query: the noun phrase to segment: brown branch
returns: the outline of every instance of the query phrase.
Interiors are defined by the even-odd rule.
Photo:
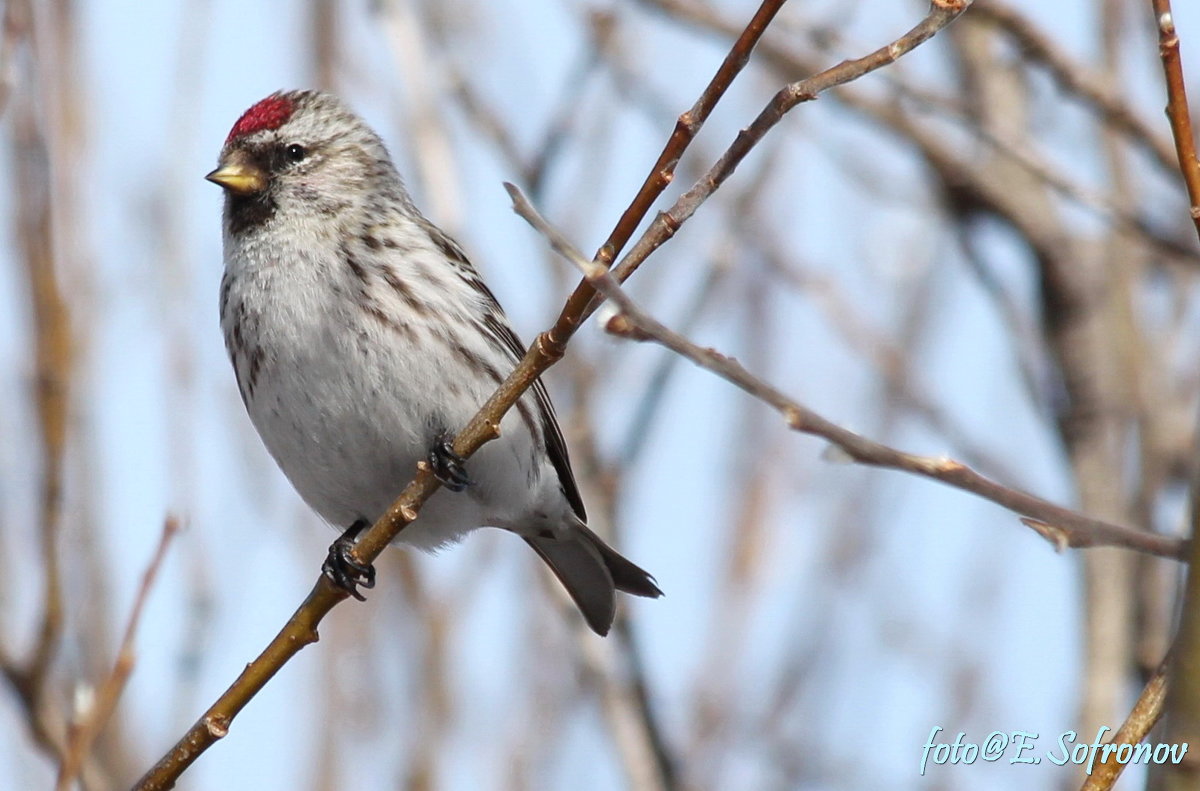
[[[1183,589],[1183,599],[1171,670],[1167,742],[1200,742],[1200,573],[1200,543],[1194,540],[1200,527],[1200,468],[1193,463],[1192,484],[1190,493],[1192,546],[1189,554],[1193,565]],[[1174,138],[1181,172],[1188,191],[1191,216],[1200,234],[1200,170],[1187,101],[1178,38],[1175,30],[1170,0],[1151,0],[1159,31],[1159,45],[1168,96],[1167,113]],[[1194,760],[1182,764],[1163,767],[1163,787],[1169,789],[1195,788],[1200,767]],[[1200,442],[1200,432],[1196,433],[1194,443]]]
[[[620,310],[606,322],[606,331],[630,339],[655,341],[716,374],[779,411],[791,429],[825,439],[849,460],[865,465],[900,470],[936,480],[982,497],[1023,516],[1022,521],[1060,549],[1102,546],[1120,546],[1145,553],[1182,560],[1190,543],[1178,538],[1151,533],[1095,519],[1017,489],[1004,486],[951,459],[920,456],[899,451],[838,426],[748,372],[737,361],[709,348],[702,348],[663,325],[640,308],[621,288],[616,276],[604,266],[583,257],[575,247],[541,217],[514,185],[506,184],[516,212],[547,238],[553,248],[578,267],[593,285]]]
[[[626,619],[622,618],[618,628],[625,632],[620,641],[596,641],[579,626],[575,631],[583,666],[596,677],[600,703],[608,724],[627,779],[627,787],[647,791],[673,791],[681,787],[675,762],[666,749],[657,721],[643,705],[646,701],[641,696],[637,681],[644,680],[644,674],[636,673],[634,678],[626,680],[623,676],[633,669],[628,665],[637,655],[628,644],[621,644],[630,638]]]
[[[335,89],[336,82],[335,78],[341,59],[340,45],[341,25],[339,14],[340,6],[333,0],[310,0],[307,10],[310,41],[313,58],[313,84],[321,90],[330,91]]]
[[[1109,743],[1117,745],[1135,745],[1143,741],[1161,718],[1167,691],[1167,675],[1170,659],[1169,654],[1151,676],[1125,721]],[[1079,791],[1108,791],[1116,782],[1127,763],[1114,760],[1099,760]]]
[[[52,89],[35,79],[26,90],[13,95],[12,187],[15,200],[15,233],[29,289],[33,320],[32,335],[35,371],[31,388],[35,404],[42,465],[37,529],[42,570],[37,637],[29,657],[21,662],[0,651],[0,671],[13,689],[24,708],[32,737],[51,756],[61,756],[61,733],[52,725],[45,695],[46,682],[60,643],[64,619],[60,557],[57,544],[61,526],[62,493],[67,434],[72,356],[69,309],[59,284],[58,262],[55,252],[56,229],[53,202],[54,169],[49,124],[44,115],[39,117],[39,103]],[[21,44],[32,49],[37,41],[32,6],[25,2],[11,2],[5,15],[6,45],[14,46],[21,34]]]
[[[36,372],[34,385],[43,452],[42,489],[39,520],[44,573],[42,627],[34,654],[29,663],[31,674],[41,677],[47,669],[62,627],[61,579],[57,545],[61,515],[62,490],[71,356],[68,309],[59,286],[53,247],[54,232],[50,196],[46,187],[37,185],[50,183],[45,139],[35,130],[33,118],[27,117],[16,148],[18,160],[16,168],[23,198],[19,203],[19,237],[30,283],[34,308]]]
[[[921,385],[919,377],[912,371],[911,349],[901,340],[890,337],[866,315],[858,311],[852,297],[840,290],[836,278],[821,274],[810,266],[788,260],[788,254],[777,241],[770,240],[766,234],[750,229],[743,236],[742,244],[762,256],[768,267],[787,286],[810,298],[833,331],[842,339],[846,346],[869,362],[892,394],[899,399],[905,409],[950,443],[971,464],[997,477],[1019,482],[1018,472],[989,450]],[[1014,337],[1023,337],[1017,324],[1012,330]],[[688,336],[689,329],[681,326],[679,332]]]
[[[1151,0],[1159,31],[1159,45],[1166,83],[1168,99],[1166,111],[1174,138],[1178,162],[1188,193],[1191,217],[1200,235],[1200,163],[1197,159],[1196,145],[1190,118],[1178,38],[1174,24],[1170,0]]]
[[[3,14],[0,18],[0,117],[2,117],[7,109],[12,90],[17,81],[14,52],[21,41],[27,36],[31,22],[31,10],[27,4],[15,0],[6,4]]]
[[[168,517],[164,523],[159,543],[143,575],[112,670],[97,691],[90,708],[79,721],[71,726],[56,784],[56,791],[68,791],[84,764],[92,744],[111,716],[135,664],[134,640],[145,605],[166,555],[169,545],[180,529],[177,518]]]
[[[1172,257],[1195,259],[1198,253],[1193,247],[1154,227],[1150,221],[1127,205],[1067,175],[1037,153],[1036,147],[1014,140],[1006,125],[991,126],[977,123],[961,98],[953,99],[905,79],[898,69],[888,73],[888,95],[909,99],[924,110],[937,113],[961,126],[963,130],[1047,184],[1058,194],[1122,228],[1137,232],[1147,241]],[[1161,135],[1110,87],[1120,83],[1110,75],[1093,72],[1055,47],[1054,42],[1018,11],[995,0],[973,7],[972,19],[993,21],[1019,46],[1030,62],[1042,65],[1064,91],[1074,94],[1093,110],[1105,127],[1144,149],[1157,164],[1173,174],[1178,168],[1171,141]],[[684,21],[718,31],[728,30],[729,23],[704,6],[670,0],[652,0]],[[761,53],[768,62],[804,62],[802,56],[774,41],[764,42]],[[813,46],[820,52],[833,51],[840,41],[830,32],[813,33]],[[858,102],[851,100],[846,104],[853,108]]]
[[[1121,93],[1113,90],[1114,83],[1073,60],[1028,18],[1012,7],[994,0],[980,5],[975,13],[979,17],[995,22],[1021,49],[1023,55],[1044,67],[1062,89],[1078,97],[1096,110],[1104,121],[1141,146],[1165,169],[1174,170],[1174,164],[1169,143],[1126,102]]]
[[[718,161],[666,212],[661,212],[630,251],[612,271],[618,282],[624,282],[654,250],[673,237],[680,227],[698,208],[733,172],[744,158],[787,113],[800,103],[816,99],[822,92],[857,79],[895,61],[929,39],[952,22],[970,6],[972,0],[933,0],[928,15],[901,37],[863,57],[844,61],[811,77],[788,84],[776,94],[748,127],[740,132]],[[607,265],[611,260],[599,254],[596,261]],[[594,303],[584,315],[590,315],[600,303]]]
[[[681,788],[680,763],[665,732],[654,702],[642,648],[626,610],[620,610],[617,615],[609,641],[595,641],[579,621],[573,621],[572,637],[576,645],[575,653],[601,704],[628,787],[648,791],[674,791]],[[616,515],[628,464],[605,461],[598,446],[595,425],[581,416],[589,413],[597,369],[593,363],[577,356],[572,358],[575,389],[574,416],[564,416],[572,436],[572,456],[577,476],[582,479],[589,510],[589,527],[608,542],[619,537]],[[534,647],[532,655],[536,656],[545,647]],[[626,451],[618,454],[621,460],[629,459]],[[554,265],[561,272],[566,271],[555,259]],[[566,598],[559,589],[560,602]],[[676,355],[664,355],[678,361]],[[548,251],[548,257],[558,258]]]
[[[443,91],[440,66],[430,49],[431,34],[427,31],[432,19],[423,5],[404,3],[379,3],[377,12],[395,64],[395,72],[403,76],[406,88],[400,95],[402,101],[399,121],[411,154],[413,169],[408,175],[415,192],[423,196],[432,216],[441,217],[442,225],[454,233],[461,217],[461,199],[458,192],[460,164],[452,147],[446,119],[437,106]]]
[[[841,91],[836,100],[913,146],[938,170],[943,181],[952,175],[951,184],[971,187],[973,192],[985,196],[993,185],[988,181],[989,168],[982,168],[977,153],[967,157],[954,155],[944,132],[909,117],[894,97],[907,97],[923,108],[936,111],[962,127],[964,131],[986,144],[997,153],[1048,184],[1055,192],[1089,210],[1141,235],[1145,242],[1162,251],[1167,261],[1181,258],[1193,263],[1198,258],[1195,250],[1154,227],[1149,221],[1061,173],[1028,150],[1012,143],[996,133],[972,124],[962,108],[928,91],[892,78],[886,98],[873,98],[862,92]],[[732,22],[712,11],[710,6],[676,0],[642,0],[697,28],[722,34],[729,32]],[[771,39],[760,45],[760,59],[776,73],[788,75],[811,68],[811,60]]]
[[[596,260],[610,266],[627,243],[655,201],[672,181],[676,166],[717,103],[748,61],[750,54],[786,0],[764,0],[755,15],[735,42],[716,73],[692,108],[680,115],[672,134],[639,191],[621,216],[608,238],[597,251]],[[588,306],[596,296],[593,287],[585,280],[579,284],[568,300],[561,316],[578,315],[581,323],[592,311]],[[551,336],[557,338],[558,326]]]

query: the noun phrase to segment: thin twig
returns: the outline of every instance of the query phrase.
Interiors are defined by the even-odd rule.
[[[1119,546],[1154,555],[1183,560],[1189,543],[1179,538],[1150,533],[1088,517],[1028,493],[999,484],[952,459],[912,455],[871,440],[836,425],[745,370],[737,361],[709,348],[701,348],[648,315],[621,288],[614,274],[601,264],[589,260],[535,211],[515,185],[506,184],[517,213],[548,239],[552,247],[582,271],[587,279],[620,309],[606,324],[607,331],[626,338],[655,341],[718,375],[781,412],[791,429],[828,440],[851,461],[866,465],[905,471],[927,477],[978,495],[1023,516],[1021,521],[1060,549],[1105,546]]]
[[[134,667],[136,658],[134,642],[143,611],[171,542],[180,530],[179,521],[170,515],[164,522],[158,545],[143,575],[112,670],[97,691],[90,707],[79,721],[70,728],[56,784],[56,791],[68,791],[81,769],[95,739],[111,716]]]
[[[811,298],[829,325],[854,352],[870,362],[888,388],[902,401],[905,409],[947,440],[968,462],[992,475],[1012,481],[1020,481],[1017,472],[992,452],[919,384],[919,379],[912,371],[911,351],[902,341],[890,337],[867,316],[860,312],[851,297],[841,291],[835,278],[824,275],[800,262],[788,260],[781,245],[751,228],[743,236],[743,244],[762,255],[766,264],[784,283]],[[1022,337],[1019,325],[1012,325],[1013,337]],[[687,327],[680,326],[678,331],[685,336],[690,334]]]
[[[617,282],[624,282],[652,252],[674,236],[680,227],[734,171],[745,157],[787,113],[801,103],[814,100],[823,92],[852,81],[895,61],[929,39],[952,22],[970,6],[972,0],[934,0],[926,17],[904,35],[861,58],[846,60],[813,76],[789,84],[777,92],[749,126],[740,132],[718,161],[666,212],[661,212],[632,248],[612,270]],[[610,264],[610,258],[599,254],[595,259],[602,264]],[[585,317],[593,312],[600,303],[594,302],[586,312]]]
[[[401,126],[410,145],[413,167],[411,179],[419,194],[425,197],[431,216],[440,217],[443,226],[455,231],[462,215],[462,202],[457,187],[461,180],[456,177],[461,167],[452,148],[446,122],[436,104],[442,91],[440,65],[429,50],[430,35],[426,29],[431,22],[422,5],[389,0],[378,4],[378,13],[396,65],[396,72],[404,76],[406,89],[402,96]]]
[[[596,253],[596,259],[609,266],[627,243],[655,201],[672,181],[676,166],[717,103],[748,61],[750,54],[786,0],[765,0],[732,47],[714,76],[692,108],[679,116],[674,131],[636,196],[624,212],[608,238]],[[581,322],[593,311],[587,307],[595,298],[595,290],[585,281],[579,284],[568,300],[561,316],[578,315]],[[558,326],[550,337],[557,338]]]
[[[1125,721],[1109,743],[1116,745],[1136,745],[1143,741],[1158,722],[1162,715],[1167,691],[1167,674],[1170,663],[1170,654],[1160,664],[1146,684]],[[1117,760],[1099,760],[1079,791],[1107,791],[1114,785],[1127,764]]]
[[[627,778],[627,787],[647,791],[674,791],[679,785],[675,764],[661,739],[662,735],[649,709],[643,708],[638,688],[622,679],[622,665],[635,655],[618,641],[596,641],[579,626],[576,631],[581,659],[585,667],[597,677],[600,701]]]
[[[1170,676],[1167,741],[1175,743],[1200,741],[1200,603],[1200,543],[1194,540],[1200,528],[1200,467],[1193,467],[1190,496],[1192,548],[1189,553],[1192,565],[1182,592],[1183,599]],[[1200,170],[1185,88],[1179,44],[1174,24],[1170,0],[1151,0],[1159,32],[1159,46],[1168,97],[1167,114],[1175,141],[1180,170],[1188,191],[1191,217],[1200,235]],[[1200,769],[1194,761],[1177,765],[1163,766],[1163,787],[1169,789],[1195,788]],[[1193,438],[1194,445],[1200,442],[1199,430]]]
[[[1160,56],[1163,64],[1168,99],[1166,111],[1174,138],[1180,168],[1188,193],[1191,217],[1200,236],[1200,162],[1197,158],[1196,145],[1189,112],[1178,37],[1174,23],[1170,0],[1152,0],[1159,33]]]
[[[50,729],[45,685],[60,644],[64,621],[61,566],[58,546],[62,517],[62,500],[72,362],[70,311],[59,282],[59,262],[55,252],[56,234],[55,194],[53,130],[43,105],[51,105],[51,76],[36,80],[29,80],[28,89],[14,95],[12,165],[14,195],[21,196],[14,207],[15,234],[27,280],[32,311],[32,340],[35,370],[32,382],[42,463],[37,527],[42,576],[36,641],[28,658],[18,661],[0,649],[0,673],[10,684],[24,708],[33,739],[51,756],[61,756],[61,734]],[[39,45],[32,4],[14,1],[6,11],[7,46],[16,46],[21,35],[20,45],[33,49]],[[52,62],[54,57],[39,51],[34,54]]]
[[[1163,167],[1170,170],[1174,169],[1169,143],[1124,100],[1127,93],[1114,89],[1123,87],[1086,68],[1084,64],[1074,61],[1028,18],[1011,6],[994,1],[980,4],[977,13],[979,17],[993,21],[1020,46],[1023,55],[1033,62],[1041,64],[1061,88],[1075,95],[1095,109],[1104,121],[1139,145]]]
[[[967,158],[951,156],[944,134],[923,124],[919,126],[903,112],[903,105],[892,100],[894,96],[910,99],[922,109],[935,112],[953,122],[968,134],[986,144],[999,155],[1046,182],[1057,193],[1095,214],[1137,233],[1150,245],[1162,251],[1167,262],[1179,259],[1195,264],[1197,252],[1154,225],[1150,220],[1115,204],[1112,200],[1066,175],[1027,147],[1015,146],[1003,136],[973,123],[961,105],[891,75],[887,99],[872,98],[865,93],[841,92],[836,99],[849,108],[910,141],[930,160],[956,164],[954,173],[970,183],[986,178],[986,172],[979,168],[977,153]],[[719,34],[727,34],[734,23],[714,12],[710,5],[676,0],[643,0],[683,21]],[[777,41],[767,40],[760,47],[761,60],[779,74],[789,75],[810,69],[811,60]],[[1124,122],[1135,117],[1129,112],[1118,111],[1118,117],[1112,117],[1102,106],[1099,110],[1100,116],[1149,149],[1156,162],[1161,162],[1161,145],[1146,140],[1137,129]]]
[[[27,3],[19,2],[8,2],[0,19],[0,118],[5,113],[12,90],[17,81],[14,51],[22,40],[28,35],[31,9]]]

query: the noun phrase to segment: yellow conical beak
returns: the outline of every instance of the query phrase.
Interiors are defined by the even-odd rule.
[[[222,162],[218,168],[205,176],[206,179],[235,194],[242,195],[249,195],[262,191],[266,186],[266,174],[259,168],[234,156],[227,160]]]

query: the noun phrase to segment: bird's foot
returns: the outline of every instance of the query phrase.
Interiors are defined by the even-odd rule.
[[[460,492],[473,483],[466,473],[465,466],[465,460],[454,451],[451,442],[447,439],[442,439],[433,446],[429,453],[428,460],[434,475],[443,486],[454,492]]]
[[[337,539],[330,545],[328,555],[322,566],[322,572],[335,586],[345,591],[358,600],[365,601],[365,597],[358,590],[358,586],[368,589],[375,587],[375,570],[372,564],[355,560],[351,553],[358,535],[371,525],[364,519],[360,519],[353,524]]]

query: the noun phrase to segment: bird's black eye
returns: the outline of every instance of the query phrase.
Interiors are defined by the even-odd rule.
[[[307,155],[307,151],[305,147],[297,143],[292,143],[286,147],[285,152],[286,158],[292,162],[299,162],[305,159]]]

